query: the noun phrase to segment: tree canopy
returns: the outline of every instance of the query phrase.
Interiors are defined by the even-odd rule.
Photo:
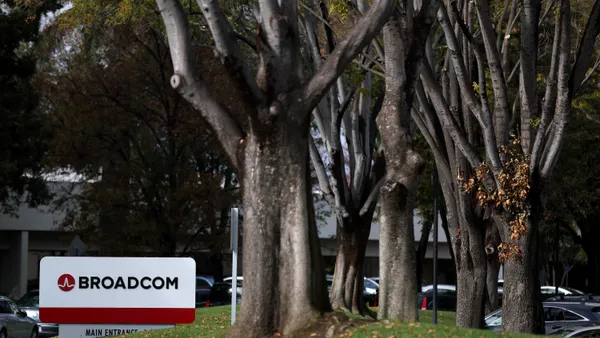
[[[42,163],[52,132],[47,115],[41,103],[39,93],[35,84],[36,66],[35,46],[40,36],[40,27],[43,15],[58,8],[58,1],[45,1],[40,4],[27,5],[12,1],[0,1],[0,142],[3,146],[0,150],[0,213],[6,213],[16,216],[24,197],[30,206],[35,206],[48,202],[50,196],[42,177],[43,167]]]

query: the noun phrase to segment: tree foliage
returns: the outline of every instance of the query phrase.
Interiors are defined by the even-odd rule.
[[[220,210],[225,209],[235,200],[236,192],[232,174],[221,155],[218,144],[212,143],[212,134],[191,106],[177,94],[167,82],[172,69],[169,52],[162,32],[137,23],[114,24],[104,29],[94,25],[85,29],[77,53],[56,50],[52,53],[68,53],[66,68],[47,73],[44,84],[44,93],[54,106],[53,119],[57,129],[52,145],[53,166],[64,168],[71,168],[84,176],[86,182],[79,193],[72,196],[79,203],[71,204],[61,200],[69,215],[64,226],[79,231],[109,254],[134,254],[150,249],[169,255],[176,255],[178,243],[187,251],[198,249],[204,239],[212,238],[214,244],[223,242],[216,236],[225,235],[227,220],[221,218]],[[210,73],[212,67],[205,63],[206,71]]]
[[[19,3],[12,1],[0,1],[0,142],[3,146],[0,152],[0,212],[15,215],[24,198],[31,207],[48,202],[50,196],[41,175],[43,168],[42,163],[52,132],[46,114],[40,103],[40,96],[34,84],[36,72],[36,64],[35,47],[38,40],[41,21],[44,14],[57,9],[57,1],[45,1],[40,4]]]

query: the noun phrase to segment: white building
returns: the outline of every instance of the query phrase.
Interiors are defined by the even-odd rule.
[[[59,230],[59,225],[66,215],[57,212],[52,212],[50,206],[34,209],[24,205],[19,209],[19,217],[15,218],[0,214],[0,295],[9,295],[17,298],[27,291],[28,280],[36,285],[39,278],[39,262],[44,256],[63,255],[68,255],[70,246],[75,237],[72,233]],[[317,205],[317,211],[321,216],[318,222],[322,248],[322,253],[330,266],[335,260],[335,233],[336,229],[335,218],[326,210],[330,207],[324,202],[320,201]],[[375,222],[372,227],[367,248],[364,270],[367,276],[377,276],[379,267],[379,251],[378,247],[379,233],[379,224]],[[448,243],[440,222],[439,235],[440,282],[452,282],[454,277],[445,277],[444,273],[448,271],[453,272],[454,268],[448,248]],[[431,280],[431,261],[433,249],[433,238],[431,233],[430,235],[423,276],[426,282]],[[73,182],[57,182],[49,182],[49,188],[57,195],[64,194],[72,188]],[[421,235],[421,218],[415,214],[415,249]],[[225,275],[231,273],[229,255],[224,255],[224,268]],[[205,273],[202,267],[207,265],[197,260],[200,273]]]
[[[331,212],[328,204],[322,200],[316,203],[317,214],[322,215],[317,222],[321,244],[322,253],[327,263],[332,264],[335,262],[336,249],[336,242],[335,238],[336,230],[336,224],[335,217]],[[444,231],[442,227],[441,217],[438,221],[438,247],[439,271],[440,283],[449,282],[454,282],[454,267],[450,251],[450,247]],[[379,276],[379,223],[375,220],[372,224],[366,251],[364,269],[366,276]],[[433,257],[433,229],[429,235],[428,245],[426,251],[423,278],[427,283],[431,283],[433,267],[432,263]],[[423,223],[422,219],[415,209],[414,216],[414,229],[415,251],[421,238]]]

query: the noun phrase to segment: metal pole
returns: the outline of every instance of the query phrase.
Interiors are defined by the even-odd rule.
[[[437,324],[438,320],[437,315],[438,306],[437,299],[437,289],[438,283],[437,279],[438,269],[437,263],[438,259],[438,176],[437,169],[434,163],[433,184],[433,211],[434,215],[433,234],[434,247],[433,248],[433,324]]]
[[[237,273],[238,239],[238,208],[232,208],[231,213],[231,219],[230,242],[232,254],[232,284],[231,291],[232,289],[231,308],[231,325],[234,325],[236,319],[237,299]]]

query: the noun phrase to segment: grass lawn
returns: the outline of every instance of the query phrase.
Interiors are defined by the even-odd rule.
[[[432,311],[419,311],[420,323],[380,322],[375,321],[358,323],[343,334],[335,337],[348,337],[361,338],[365,337],[396,338],[404,337],[451,338],[465,338],[474,337],[478,338],[505,337],[537,337],[529,335],[520,335],[487,331],[466,329],[459,329],[454,326],[455,320],[455,313],[449,312],[438,312],[438,325],[432,325]],[[189,325],[178,325],[175,329],[159,330],[142,332],[120,337],[129,338],[160,338],[219,337],[227,332],[230,326],[230,319],[231,307],[227,306],[198,309],[195,322]],[[313,335],[309,334],[308,337],[321,337],[318,335]]]

